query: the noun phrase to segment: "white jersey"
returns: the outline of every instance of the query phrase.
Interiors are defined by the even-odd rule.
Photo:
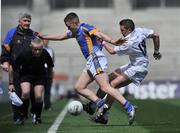
[[[116,46],[114,47],[114,51],[119,55],[129,55],[130,63],[125,65],[119,68],[130,78],[128,79],[131,79],[137,85],[144,79],[147,74],[148,70],[147,71],[148,63],[148,58],[147,54],[146,49],[145,39],[148,38],[149,35],[153,34],[154,31],[150,29],[142,28],[135,28],[135,30],[125,37],[127,39],[127,43],[125,43],[120,46]]]
[[[130,63],[133,65],[139,65],[148,64],[148,56],[147,56],[145,40],[149,35],[153,34],[154,31],[150,29],[142,28],[135,28],[135,30],[125,37],[127,39],[127,43],[122,44],[124,45],[119,46],[115,46],[114,49],[118,55],[124,55],[122,54],[129,55]]]

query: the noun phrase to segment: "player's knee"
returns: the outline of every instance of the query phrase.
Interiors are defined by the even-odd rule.
[[[101,86],[101,90],[106,93],[108,93],[108,86]]]
[[[80,92],[83,88],[81,85],[77,84],[75,84],[74,89],[78,92]]]
[[[116,87],[117,85],[117,83],[113,81],[111,81],[110,84],[112,87]]]
[[[29,99],[29,93],[27,91],[26,93],[22,93],[22,99]]]

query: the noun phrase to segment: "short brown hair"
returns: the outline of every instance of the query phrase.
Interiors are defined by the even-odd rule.
[[[64,19],[65,24],[67,21],[74,19],[77,19],[79,22],[79,18],[77,14],[73,12],[70,12],[69,15],[68,13]]]
[[[134,20],[128,19],[124,19],[119,22],[120,26],[124,26],[126,29],[130,29],[129,28],[133,31],[135,29],[135,25],[133,21]]]

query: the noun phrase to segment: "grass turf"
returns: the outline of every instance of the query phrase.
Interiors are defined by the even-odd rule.
[[[69,114],[66,115],[62,123],[56,133],[122,133],[176,133],[180,133],[180,119],[179,121],[180,115],[180,99],[173,99],[171,100],[131,100],[131,102],[135,104],[139,107],[137,113],[136,122],[131,126],[128,125],[127,114],[123,110],[121,106],[117,103],[114,104],[110,112],[109,121],[107,125],[103,125],[94,123],[88,120],[88,116],[84,111],[78,116],[73,116]],[[1,104],[0,114],[0,131],[8,133],[47,133],[48,130],[57,116],[62,110],[67,102],[67,100],[62,100],[64,101],[59,101],[53,104],[53,107],[51,111],[43,111],[42,118],[43,123],[40,125],[35,125],[31,123],[31,118],[28,119],[23,126],[13,125],[11,112],[9,103]]]

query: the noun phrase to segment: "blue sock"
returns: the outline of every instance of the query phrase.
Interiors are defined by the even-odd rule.
[[[97,99],[95,102],[97,107],[100,108],[104,105],[104,100],[101,99]]]
[[[132,103],[131,105],[126,99],[126,101],[123,106],[125,110],[129,113],[132,111],[133,107]]]

